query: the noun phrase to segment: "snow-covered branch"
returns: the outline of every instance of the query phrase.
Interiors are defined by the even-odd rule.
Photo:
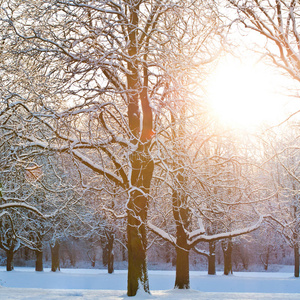
[[[46,216],[42,213],[36,208],[32,206],[25,203],[17,203],[12,202],[10,203],[0,204],[0,210],[6,210],[12,208],[23,208],[31,211],[42,217],[44,217]]]
[[[206,235],[200,235],[193,237],[193,235],[191,235],[191,239],[188,240],[188,244],[192,247],[193,247],[200,242],[209,242],[224,239],[236,237],[245,234],[249,233],[258,229],[261,225],[264,219],[264,216],[260,216],[259,220],[253,225],[251,226],[229,232],[219,233],[220,234]]]
[[[148,222],[147,225],[150,230],[161,237],[163,239],[169,242],[174,245],[176,245],[176,238],[172,235],[168,233],[162,229],[156,226],[150,222]]]

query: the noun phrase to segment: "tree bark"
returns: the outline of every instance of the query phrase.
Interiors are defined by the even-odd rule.
[[[215,242],[209,242],[209,248],[208,265],[208,274],[211,275],[216,275],[215,253]]]
[[[114,272],[114,253],[113,249],[114,243],[114,235],[111,231],[108,235],[108,240],[107,245],[108,255],[107,259],[108,265],[108,273],[111,274]]]
[[[43,252],[39,250],[36,250],[35,252],[36,256],[35,271],[43,271]]]
[[[269,260],[270,254],[270,249],[269,251],[270,247],[268,245],[266,256],[266,260],[264,266],[265,271],[267,271],[268,267]]]
[[[121,252],[122,250],[122,261],[127,261],[127,248],[122,245],[121,250],[122,248]],[[126,240],[125,237],[124,240]]]
[[[295,243],[294,248],[294,275],[295,277],[299,277],[299,248],[298,243]]]
[[[54,246],[50,245],[51,251],[51,260],[52,262],[51,267],[51,271],[53,272],[60,271],[60,264],[59,251],[60,245],[58,240],[56,240]]]
[[[105,244],[103,248],[102,246],[102,260],[103,266],[107,266],[108,264],[108,258],[107,245]]]
[[[190,288],[189,269],[189,251],[187,247],[183,248],[178,245],[176,247],[176,270],[175,289],[188,289]],[[182,243],[177,243],[180,244]]]
[[[189,252],[190,248],[188,247],[187,242],[186,229],[188,229],[189,223],[189,212],[186,201],[186,198],[183,192],[178,189],[175,184],[172,197],[173,205],[173,213],[176,225],[176,271],[175,288],[182,289],[190,289],[189,268]],[[177,179],[180,184],[183,184],[184,178],[181,173],[177,174]]]
[[[128,243],[128,296],[135,296],[140,286],[145,290],[144,291],[149,293],[149,288],[146,255],[147,242],[145,225],[146,217],[146,213],[144,210],[143,214],[137,212],[134,203],[135,201],[131,200],[128,205],[128,222],[127,227]],[[142,198],[144,196],[139,196]],[[145,202],[145,200],[141,202]]]
[[[232,242],[230,238],[228,241],[224,242],[222,246],[223,250],[224,260],[224,275],[228,275],[231,273],[232,275]]]
[[[92,259],[91,260],[91,266],[94,267],[95,267],[96,261],[96,254],[94,254]]]
[[[12,271],[14,268],[13,260],[14,256],[14,252],[13,249],[8,249],[10,250],[6,250],[7,261],[6,266],[6,270],[8,271]]]
[[[149,155],[147,155],[149,143],[139,145],[136,152],[131,155],[132,171],[131,179],[132,185],[139,188],[134,190],[131,192],[127,207],[127,236],[128,258],[128,281],[127,292],[128,296],[135,296],[140,286],[145,292],[150,293],[146,257],[147,241],[146,224],[147,220],[148,200],[149,191],[154,167],[154,164]]]
[[[265,261],[263,258],[263,254],[260,255],[260,258],[262,263],[264,267],[264,270],[267,271],[268,269],[269,259],[271,250],[271,246],[269,245],[268,244],[265,257]]]
[[[128,54],[131,58],[127,63],[128,71],[127,77],[128,99],[128,110],[129,128],[134,137],[132,142],[138,144],[137,150],[130,155],[130,160],[132,169],[131,178],[131,185],[137,189],[131,190],[127,207],[127,235],[128,257],[128,277],[127,296],[135,296],[140,286],[146,293],[150,293],[149,286],[146,257],[147,242],[146,229],[149,190],[154,168],[154,164],[151,157],[148,153],[153,131],[152,116],[152,110],[150,106],[148,95],[148,82],[147,67],[143,67],[143,76],[141,76],[140,71],[141,62],[137,58],[140,45],[138,44],[139,10],[140,1],[132,1],[129,9],[130,13],[130,24],[128,27],[128,38],[129,36]],[[142,109],[142,116],[140,109]]]

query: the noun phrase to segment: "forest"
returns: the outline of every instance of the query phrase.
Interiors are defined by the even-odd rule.
[[[34,262],[36,271],[42,271],[46,262],[54,273],[64,266],[74,266],[83,262],[91,267],[106,266],[109,274],[114,271],[114,262],[128,269],[127,296],[135,296],[139,289],[150,294],[148,268],[168,264],[176,270],[175,289],[190,289],[190,270],[203,265],[212,276],[221,264],[226,276],[237,270],[248,270],[251,265],[260,265],[267,271],[269,264],[294,264],[294,276],[299,278],[300,212],[300,153],[298,105],[300,73],[300,53],[299,2],[292,0],[101,0],[0,0],[0,264],[12,271],[15,263]],[[293,99],[292,109],[271,122],[266,121],[253,131],[223,123],[212,107],[209,95],[209,81],[224,58],[229,56],[242,60],[251,57],[277,75],[283,87],[280,91],[282,99]],[[229,66],[221,80],[232,85],[227,96],[220,87],[217,104],[231,119],[240,114],[254,121],[261,111],[265,96],[257,102],[247,95],[252,90],[263,93],[245,77],[236,106],[244,106],[243,111],[228,109],[230,99],[241,84],[234,76]],[[272,114],[273,103],[271,98],[262,115]],[[252,102],[257,103],[253,110],[247,109]]]

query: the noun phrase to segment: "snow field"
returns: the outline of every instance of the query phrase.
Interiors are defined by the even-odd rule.
[[[300,299],[300,279],[294,278],[292,273],[275,272],[236,272],[231,276],[224,276],[221,272],[214,276],[209,276],[205,271],[191,271],[191,290],[187,291],[177,290],[173,289],[175,277],[175,271],[149,271],[149,275],[151,295],[140,292],[135,298],[126,297],[127,271],[123,270],[117,270],[112,274],[107,274],[107,270],[83,269],[64,269],[60,272],[53,273],[47,268],[42,272],[35,272],[33,268],[16,267],[14,271],[6,272],[4,267],[0,267],[0,300],[10,299],[19,300],[24,299],[28,300],[53,299],[101,299],[105,300],[120,299],[210,299]]]

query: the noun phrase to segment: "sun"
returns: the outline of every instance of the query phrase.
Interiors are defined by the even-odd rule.
[[[256,129],[264,125],[269,125],[278,122],[282,109],[283,102],[278,91],[278,80],[270,68],[260,62],[256,64],[250,61],[244,62],[237,59],[227,58],[219,64],[209,80],[208,93],[209,105],[216,120],[224,126],[243,129]]]

